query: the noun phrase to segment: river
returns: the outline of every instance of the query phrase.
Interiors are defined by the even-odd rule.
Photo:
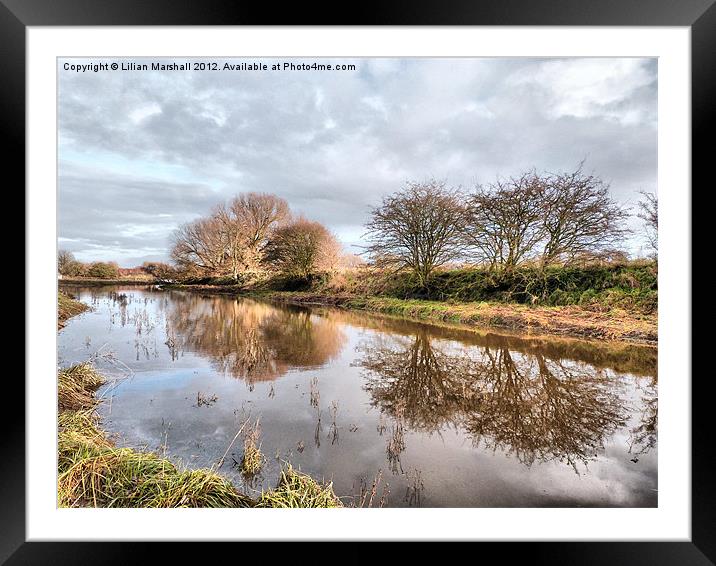
[[[368,505],[372,484],[377,483],[372,505],[394,507],[653,507],[657,506],[657,350],[649,346],[480,332],[358,312],[320,307],[298,307],[240,298],[136,287],[67,288],[92,310],[70,320],[58,336],[58,363],[61,367],[91,359],[109,379],[99,391],[101,424],[118,445],[155,451],[189,468],[213,466],[230,447],[219,471],[252,496],[275,485],[282,465],[288,463],[317,479],[330,481],[345,505]],[[237,465],[243,453],[242,436],[230,445],[243,422],[257,426],[258,442],[266,460],[260,474],[244,478]]]

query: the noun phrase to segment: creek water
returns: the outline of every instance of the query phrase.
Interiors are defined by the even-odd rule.
[[[137,287],[70,288],[66,290],[93,309],[69,321],[58,337],[58,364],[63,367],[91,359],[109,379],[99,391],[102,426],[118,445],[155,451],[188,468],[214,466],[231,445],[219,471],[251,496],[274,486],[285,462],[319,480],[330,481],[345,505],[360,505],[359,499],[378,479],[372,506],[477,507],[653,507],[657,505],[657,349],[647,346],[471,331],[376,315],[319,307],[297,307],[248,299]],[[243,433],[230,445],[242,423],[258,421],[258,442],[266,460],[259,475],[244,478],[237,465],[243,455]]]

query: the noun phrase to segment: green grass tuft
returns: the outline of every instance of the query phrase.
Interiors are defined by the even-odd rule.
[[[58,438],[58,506],[64,507],[251,507],[254,503],[252,499],[239,493],[228,480],[210,470],[180,470],[169,461],[154,454],[134,451],[130,448],[115,448],[98,429],[94,418],[85,411],[65,412],[60,418],[60,432]]]
[[[277,486],[274,490],[263,492],[256,506],[261,507],[288,508],[330,508],[343,507],[333,491],[332,482],[324,485],[317,482],[309,476],[298,472],[289,465],[281,471],[281,476]]]
[[[63,507],[228,507],[291,507],[302,506],[323,507],[339,505],[330,487],[321,486],[310,478],[289,469],[283,472],[277,490],[264,493],[260,502],[239,492],[230,481],[211,469],[184,470],[156,454],[115,447],[99,427],[99,420],[95,410],[96,400],[93,393],[103,382],[102,377],[89,362],[60,370],[58,374],[58,506]],[[245,454],[246,464],[253,473],[258,473],[265,459],[256,445],[259,432],[258,421],[247,436],[250,452]]]

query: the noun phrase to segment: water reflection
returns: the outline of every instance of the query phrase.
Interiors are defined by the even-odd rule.
[[[641,411],[638,425],[631,429],[630,434],[630,452],[635,454],[635,458],[645,454],[656,448],[658,432],[658,406],[657,383],[655,378],[650,381],[646,387],[640,388],[641,392]]]
[[[166,315],[167,333],[172,339],[181,341],[182,347],[210,357],[219,371],[229,374],[250,384],[259,381],[274,380],[293,368],[308,368],[322,366],[338,355],[343,347],[346,338],[340,327],[330,319],[313,316],[307,310],[296,308],[277,308],[268,304],[247,300],[228,300],[224,297],[204,297],[175,292]]]
[[[315,476],[332,479],[338,493],[351,494],[355,485],[385,473],[392,506],[655,506],[657,499],[657,439],[658,427],[656,347],[477,331],[328,308],[299,308],[232,297],[146,289],[79,289],[79,296],[95,308],[72,321],[59,333],[61,364],[82,362],[95,350],[112,353],[132,370],[133,379],[120,380],[102,410],[103,425],[131,446],[167,447],[170,455],[192,466],[211,466],[224,453],[246,415],[262,419],[262,449],[268,458],[259,489],[273,486],[281,458]],[[226,465],[221,471],[245,488],[241,475]],[[216,401],[199,409],[197,395],[213,396]],[[166,423],[173,423],[168,440]]]
[[[377,337],[362,344],[360,364],[366,369],[365,389],[370,395],[372,403],[398,423],[423,432],[437,432],[445,426],[460,427],[479,445],[513,454],[524,464],[530,466],[536,461],[563,460],[574,466],[593,460],[603,448],[604,440],[626,424],[629,408],[623,398],[623,380],[609,372],[578,362],[549,359],[540,353],[526,354],[511,351],[505,343],[466,349],[449,342],[435,341],[423,330],[410,337]],[[653,427],[647,424],[635,431],[635,444],[644,444],[642,437],[649,436]],[[647,414],[657,414],[655,402]]]

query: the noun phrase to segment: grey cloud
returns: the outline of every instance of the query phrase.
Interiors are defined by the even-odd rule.
[[[107,257],[128,264],[144,256],[166,256],[167,239],[173,228],[242,190],[269,191],[285,197],[293,209],[325,223],[340,235],[360,233],[370,207],[407,180],[435,177],[468,187],[528,168],[569,170],[586,157],[586,167],[610,182],[615,196],[626,204],[635,202],[638,190],[656,190],[656,60],[528,59],[355,59],[356,72],[253,73],[249,72],[187,73],[152,72],[79,74],[60,71],[60,234],[81,258],[99,255],[104,246]],[[118,173],[115,168],[91,160],[96,151],[140,166]],[[147,168],[146,163],[156,163],[157,175]],[[167,174],[168,165],[178,169]]]
[[[112,259],[126,264],[130,259],[144,261],[165,259],[172,232],[178,225],[205,213],[209,208],[222,200],[209,187],[191,183],[171,183],[155,180],[137,179],[127,175],[108,178],[89,168],[68,167],[69,171],[61,171],[59,179],[60,193],[58,208],[60,246],[87,260]]]

